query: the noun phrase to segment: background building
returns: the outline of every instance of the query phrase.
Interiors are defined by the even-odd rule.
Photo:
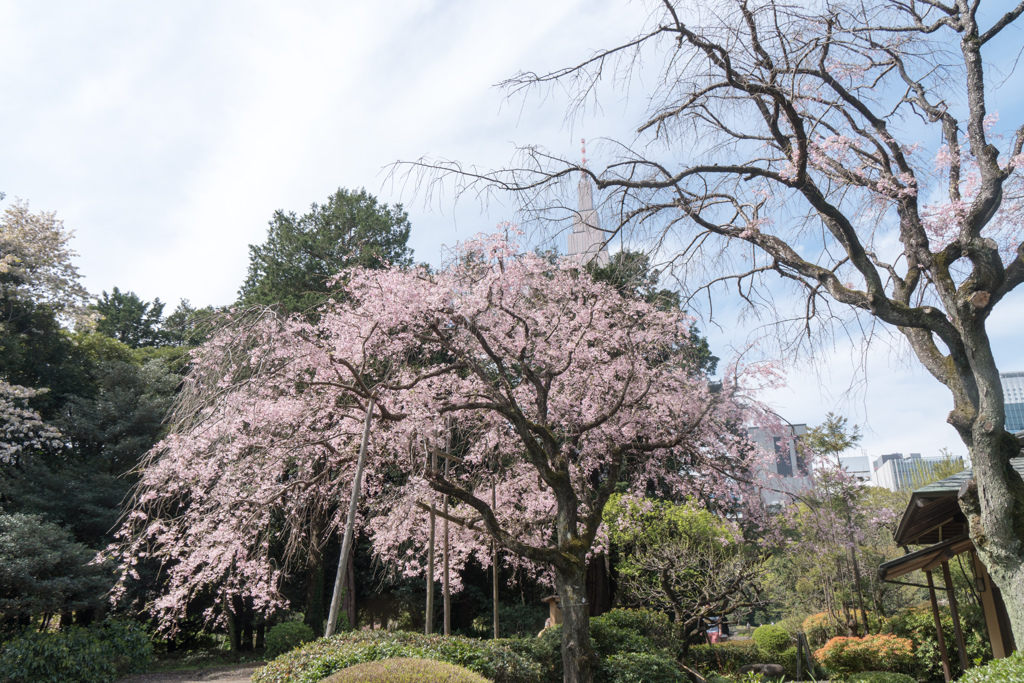
[[[857,455],[855,456],[839,456],[839,461],[842,468],[862,482],[869,482],[873,481],[872,472],[868,455]]]
[[[951,461],[945,457],[922,458],[919,453],[911,453],[909,457],[905,458],[899,453],[882,456],[874,462],[874,478],[876,485],[895,491],[904,490],[913,490],[941,477],[937,472],[938,467]],[[957,456],[951,460],[961,471],[966,465],[962,457]]]
[[[800,438],[807,432],[807,424],[785,425],[783,433],[772,433],[761,427],[749,427],[747,431],[751,439],[769,453],[776,455],[769,464],[765,477],[765,488],[763,494],[766,503],[770,505],[783,504],[790,502],[786,494],[807,491],[811,486],[811,479],[808,475],[808,466],[798,447]]]
[[[1006,430],[1012,433],[1024,430],[1024,372],[1008,372],[999,374],[1004,394],[1006,422],[1005,426]]]
[[[611,261],[606,243],[607,236],[600,228],[599,218],[593,203],[593,196],[591,183],[588,175],[581,172],[578,188],[579,198],[578,211],[573,217],[573,224],[572,231],[568,237],[568,245],[567,256],[579,258],[585,264],[595,260],[597,266],[606,266]],[[586,151],[584,146],[582,166],[586,167]]]

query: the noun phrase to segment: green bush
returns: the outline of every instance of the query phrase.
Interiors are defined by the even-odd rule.
[[[543,628],[549,612],[546,606],[540,605],[517,603],[499,605],[499,625],[501,638],[530,637],[535,637]],[[474,635],[484,638],[490,638],[493,634],[493,614],[490,612],[473,620],[472,625],[472,631]]]
[[[152,647],[146,634],[136,625],[116,622],[104,622],[91,629],[73,627],[65,631],[41,633],[27,632],[7,642],[0,651],[0,669],[11,683],[36,683],[42,681],[58,681],[62,683],[108,683],[127,674],[145,671],[152,655]]]
[[[597,680],[602,680],[608,683],[647,683],[655,681],[659,683],[685,683],[689,680],[681,671],[672,658],[665,655],[631,652],[624,652],[600,659]]]
[[[879,671],[871,671],[852,674],[846,679],[847,683],[916,683],[916,679],[909,675],[900,673]]]
[[[321,683],[489,683],[487,679],[460,666],[428,659],[406,658],[398,658],[361,663],[341,670],[327,678]]]
[[[844,675],[859,672],[884,670],[905,673],[913,670],[914,660],[912,642],[908,639],[889,634],[870,634],[861,638],[837,636],[831,639],[821,648],[815,651],[814,656],[827,670],[834,674]]]
[[[762,652],[772,654],[777,654],[782,652],[791,646],[791,636],[783,627],[776,625],[762,625],[755,629],[752,636],[755,643]]]
[[[619,628],[635,632],[651,640],[656,647],[672,651],[676,650],[677,642],[674,636],[672,624],[666,614],[652,610],[638,609],[626,609],[618,608],[610,611],[598,618]]]
[[[918,607],[903,610],[889,619],[885,627],[885,632],[910,639],[914,647],[914,669],[908,673],[920,680],[929,683],[938,683],[944,681],[933,615],[929,605],[926,603]],[[961,605],[960,613],[968,660],[985,662],[991,659],[991,651],[987,640],[983,614],[979,606]],[[940,610],[941,620],[946,646],[950,655],[950,664],[955,678],[961,674],[958,660],[951,616],[948,610]]]
[[[686,661],[690,667],[703,674],[712,672],[731,673],[742,666],[758,663],[770,663],[753,643],[749,641],[734,641],[713,645],[694,645],[689,648]]]
[[[395,658],[419,658],[445,662],[462,666],[497,683],[533,683],[542,675],[539,666],[494,641],[481,641],[459,636],[448,637],[407,632],[367,631],[356,631],[318,640],[282,655],[255,672],[252,677],[253,683],[316,683],[339,670],[360,663]]]
[[[138,623],[114,619],[109,619],[93,625],[90,629],[102,643],[106,644],[111,651],[114,663],[119,675],[142,673],[148,669],[153,657],[153,646],[148,633]]]
[[[1018,651],[1003,659],[992,661],[985,665],[970,670],[960,679],[960,683],[1024,683],[1024,652]]]
[[[310,626],[300,621],[288,621],[277,624],[270,628],[266,635],[265,657],[269,660],[277,657],[315,639],[315,634]]]
[[[630,670],[645,671],[645,666],[678,672],[674,657],[670,651],[661,647],[645,632],[668,642],[664,627],[668,625],[667,618],[663,624],[656,613],[639,610],[613,610],[605,615],[590,618],[591,641],[599,662],[594,678],[597,683],[616,683],[615,675],[627,675]],[[546,628],[538,638],[514,639],[499,641],[514,651],[538,664],[540,668],[540,680],[544,683],[560,683],[563,678],[561,651],[562,625]],[[636,655],[617,660],[613,670],[608,668],[610,660],[624,654]]]

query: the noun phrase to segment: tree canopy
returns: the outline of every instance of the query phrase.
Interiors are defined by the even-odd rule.
[[[309,311],[327,299],[332,289],[331,280],[342,271],[356,266],[379,269],[394,266],[408,267],[412,262],[412,252],[407,245],[411,225],[402,206],[383,204],[363,189],[355,191],[340,188],[322,204],[312,203],[309,212],[299,216],[292,212],[276,210],[270,222],[267,240],[262,245],[251,245],[248,275],[239,292],[240,302],[245,305],[278,305],[288,312]]]
[[[928,372],[951,392],[954,406],[947,419],[971,452],[976,485],[963,499],[977,550],[1006,597],[1014,633],[1024,635],[1024,481],[1008,462],[1019,454],[1019,442],[1006,432],[1004,395],[986,327],[991,311],[1024,282],[1024,125],[999,126],[993,95],[1010,81],[991,74],[1014,69],[1015,49],[1000,50],[1024,14],[1024,4],[1000,8],[966,0],[913,3],[879,0],[789,4],[775,0],[715,0],[694,4],[665,0],[652,6],[633,37],[550,73],[523,71],[503,84],[512,92],[565,86],[575,108],[601,100],[607,87],[627,88],[639,80],[650,84],[647,111],[635,122],[636,140],[609,141],[605,166],[579,164],[529,145],[508,168],[469,174],[459,162],[415,162],[437,181],[453,177],[457,193],[515,192],[531,216],[564,212],[564,185],[578,174],[587,175],[617,220],[605,231],[646,242],[670,259],[690,306],[712,292],[735,291],[749,314],[772,320],[778,333],[776,350],[787,357],[827,347],[836,333],[873,334],[882,326],[901,336]]]
[[[679,310],[664,310],[596,281],[574,264],[522,253],[498,236],[481,236],[462,244],[460,256],[442,271],[354,268],[346,279],[344,296],[322,305],[314,319],[252,308],[234,317],[197,353],[170,435],[152,451],[123,534],[123,570],[130,575],[132,558],[142,551],[170,559],[168,593],[157,603],[163,620],[170,627],[196,594],[213,589],[227,606],[237,594],[266,611],[280,607],[281,547],[288,553],[316,542],[304,526],[316,514],[337,526],[338,483],[349,479],[365,412],[374,410],[367,492],[371,516],[366,522],[377,552],[410,576],[424,571],[425,508],[448,495],[453,532],[452,562],[457,569],[471,558],[489,565],[488,537],[496,539],[510,561],[552,571],[567,617],[563,637],[567,669],[587,673],[593,666],[585,610],[586,558],[602,522],[605,503],[620,485],[642,492],[651,486],[678,494],[733,499],[753,466],[746,440],[732,428],[757,407],[746,395],[744,374],[735,368],[718,391],[678,357],[688,347],[689,321]],[[450,476],[424,467],[430,454],[448,448],[458,460]]]
[[[96,330],[133,348],[158,346],[164,344],[164,335],[161,330],[164,305],[157,297],[153,302],[143,301],[138,295],[131,291],[123,293],[115,286],[110,294],[104,290],[94,305],[89,306],[102,316],[96,323]]]

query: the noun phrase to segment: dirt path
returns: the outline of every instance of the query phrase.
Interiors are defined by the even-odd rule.
[[[208,668],[199,670],[163,673],[142,674],[123,679],[118,683],[249,683],[252,673],[263,664],[248,664]]]

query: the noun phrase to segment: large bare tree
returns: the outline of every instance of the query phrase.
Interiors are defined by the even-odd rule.
[[[504,84],[511,92],[558,86],[572,93],[574,113],[606,95],[604,88],[636,90],[638,82],[652,83],[647,111],[632,140],[604,141],[605,167],[593,169],[528,146],[511,167],[479,174],[457,164],[418,162],[434,182],[454,178],[459,191],[514,191],[537,216],[557,203],[555,188],[586,174],[618,221],[604,225],[609,237],[643,238],[671,260],[690,296],[727,284],[752,307],[770,310],[790,341],[809,349],[840,326],[881,323],[903,336],[922,365],[953,394],[954,406],[948,417],[972,455],[976,485],[964,501],[976,547],[1005,596],[1017,640],[1024,637],[1024,482],[1008,463],[1021,447],[1004,428],[1004,397],[985,324],[995,306],[1024,280],[1023,128],[1018,111],[1003,112],[1019,120],[1001,126],[989,104],[994,88],[1008,84],[1021,45],[1018,23],[1024,4],[992,10],[978,0],[840,0],[785,3],[781,0],[702,0],[698,3],[653,2],[642,30],[633,38],[570,67],[546,74],[523,72]],[[780,283],[796,289],[796,297],[778,297]]]

